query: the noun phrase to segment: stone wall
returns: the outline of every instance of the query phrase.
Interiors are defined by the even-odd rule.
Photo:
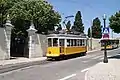
[[[92,50],[96,50],[101,48],[101,46],[100,39],[96,39],[92,38],[92,46]],[[88,42],[88,50],[90,50],[91,48],[91,39],[89,37]]]
[[[7,55],[6,51],[6,47],[5,36],[5,29],[4,28],[0,28],[0,60],[2,60],[6,59],[8,55]]]
[[[46,35],[39,34],[35,34],[35,54],[31,57],[41,57],[46,55],[48,43],[47,45],[47,39]]]

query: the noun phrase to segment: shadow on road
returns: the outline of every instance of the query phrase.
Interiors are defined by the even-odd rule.
[[[72,59],[79,57],[85,56],[85,54],[76,54],[72,55],[64,56],[56,58],[51,58],[46,61],[59,61]]]
[[[120,59],[120,53],[118,53],[118,54],[114,56],[108,57],[110,59]]]

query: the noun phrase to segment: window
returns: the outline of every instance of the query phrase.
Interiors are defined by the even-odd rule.
[[[60,46],[64,46],[64,39],[60,39],[59,42]]]
[[[82,46],[85,46],[85,40],[83,38],[82,42]]]
[[[80,40],[80,46],[82,46],[82,40]]]
[[[71,46],[73,46],[73,39],[71,39]]]
[[[58,39],[57,38],[53,38],[53,46],[58,46]]]
[[[48,40],[48,47],[51,47],[52,45],[52,41],[50,37]]]
[[[77,46],[77,40],[75,39],[74,38],[75,44],[74,46]]]
[[[70,46],[70,39],[67,39],[67,46]]]
[[[77,46],[79,46],[79,38],[77,41]]]

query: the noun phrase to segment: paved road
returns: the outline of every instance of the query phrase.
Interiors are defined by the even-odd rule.
[[[0,74],[0,80],[84,80],[85,74],[86,71],[91,67],[99,62],[101,62],[103,59],[103,51],[95,51],[97,52],[92,52],[90,53],[86,56],[79,57],[66,60],[58,61],[51,62],[46,64],[36,65],[24,68],[17,70],[11,71],[6,73]],[[113,56],[119,53],[120,51],[120,49],[114,49],[116,50],[112,50],[108,51],[108,56]]]

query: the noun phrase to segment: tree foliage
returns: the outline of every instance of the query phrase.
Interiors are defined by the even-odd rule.
[[[67,32],[68,31],[70,31],[71,23],[69,20],[66,25]]]
[[[73,29],[76,31],[81,32],[79,33],[84,33],[84,26],[83,26],[81,13],[79,10],[76,14],[74,24],[72,28]]]
[[[62,30],[62,28],[61,24],[59,24],[56,30],[58,31]]]
[[[93,20],[92,31],[92,37],[95,38],[102,38],[102,32],[101,27],[102,29],[101,23],[98,17]]]
[[[8,13],[10,16],[12,22],[14,26],[15,25],[13,32],[16,32],[14,33],[20,32],[18,33],[23,32],[24,34],[24,30],[25,32],[27,28],[28,29],[30,25],[30,21],[33,20],[34,24],[35,24],[36,28],[38,31],[38,33],[42,33],[43,32],[47,33],[49,29],[50,30],[54,30],[54,26],[55,26],[61,21],[61,17],[58,12],[57,12],[53,10],[53,6],[48,3],[47,1],[41,0],[5,0],[4,5],[6,4],[7,5],[7,9],[6,6],[4,7],[6,11],[7,12],[3,15],[6,16]]]
[[[90,28],[88,28],[88,34],[87,34],[90,39]]]
[[[109,21],[109,27],[116,33],[120,33],[120,11],[117,12],[109,18],[110,23]]]
[[[22,0],[0,0],[0,21],[2,26],[5,22],[8,10],[16,3],[20,1],[24,1]]]

